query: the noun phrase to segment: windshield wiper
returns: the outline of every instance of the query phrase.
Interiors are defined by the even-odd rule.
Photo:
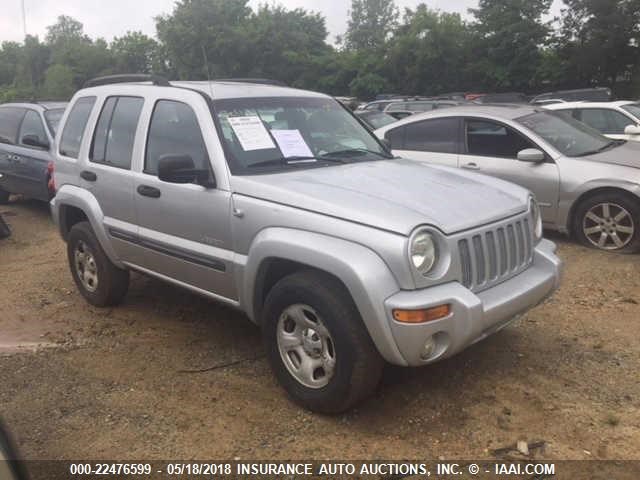
[[[359,148],[354,148],[352,149],[348,149],[332,152],[327,153],[322,155],[322,158],[329,158],[333,156],[357,155],[361,155],[372,154],[379,156],[386,159],[390,159],[394,157],[388,155],[388,154],[372,150]]]
[[[294,156],[292,157],[281,157],[257,162],[247,166],[247,168],[265,167],[272,166],[289,166],[313,164],[319,161],[323,162],[346,163],[343,159],[338,158],[313,156]]]
[[[612,141],[606,144],[602,147],[589,151],[584,152],[577,155],[575,156],[583,157],[581,156],[586,156],[595,154],[600,153],[613,147],[613,146],[617,146],[621,145],[626,142],[623,140],[612,140]]]

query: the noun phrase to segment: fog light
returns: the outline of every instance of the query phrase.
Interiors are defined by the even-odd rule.
[[[426,341],[421,352],[420,357],[423,360],[427,360],[432,357],[436,350],[437,344],[434,336],[429,336]]]

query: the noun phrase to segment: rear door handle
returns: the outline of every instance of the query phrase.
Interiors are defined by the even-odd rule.
[[[157,188],[145,185],[140,185],[137,187],[137,191],[140,195],[153,198],[159,198],[161,195],[161,191]]]
[[[480,167],[475,163],[473,162],[472,162],[462,165],[462,168],[472,170],[480,170]]]
[[[90,182],[94,182],[97,180],[97,176],[94,172],[88,171],[85,170],[80,173],[80,177],[85,180]]]

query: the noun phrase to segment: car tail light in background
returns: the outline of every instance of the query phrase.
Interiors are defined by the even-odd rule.
[[[51,161],[47,163],[47,169],[48,183],[47,185],[49,193],[51,197],[55,196],[56,192],[56,187],[54,177],[54,163],[55,162]]]

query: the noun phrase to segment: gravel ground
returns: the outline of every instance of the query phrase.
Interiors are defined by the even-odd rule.
[[[0,208],[14,236],[0,243],[0,413],[11,428],[25,457],[32,459],[344,459],[488,459],[518,454],[493,451],[522,441],[545,443],[531,454],[540,459],[640,459],[640,345],[640,255],[623,256],[592,251],[553,235],[566,266],[562,288],[554,297],[522,317],[510,327],[449,360],[421,369],[388,368],[374,397],[356,409],[340,416],[322,416],[303,411],[289,401],[276,383],[263,356],[259,330],[240,313],[152,279],[134,275],[124,306],[103,310],[89,306],[76,291],[66,264],[65,246],[55,230],[45,205],[19,200]],[[213,368],[233,361],[242,361],[230,367]],[[198,373],[184,371],[212,369]]]

